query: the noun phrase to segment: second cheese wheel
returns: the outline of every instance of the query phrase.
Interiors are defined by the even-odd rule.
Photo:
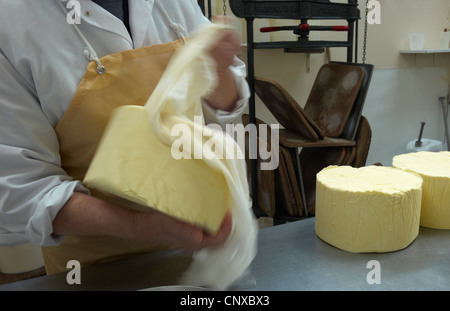
[[[421,216],[420,224],[425,227],[440,229],[450,229],[450,152],[446,151],[438,152],[421,151],[421,152],[403,154],[393,157],[393,166],[401,169],[419,174],[423,179],[423,190]]]
[[[417,237],[419,230],[420,207],[422,192],[422,178],[418,175],[390,167],[374,166],[355,168],[348,166],[330,166],[320,171],[317,175],[316,194],[316,219],[315,230],[319,238],[336,247],[351,252],[387,252],[399,250],[405,248]]]

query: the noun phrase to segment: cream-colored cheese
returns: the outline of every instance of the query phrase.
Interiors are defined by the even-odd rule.
[[[174,159],[171,153],[171,146],[162,143],[154,133],[148,120],[147,113],[143,106],[123,106],[115,110],[109,122],[84,181],[87,186],[107,192],[145,206],[151,207],[182,220],[202,227],[213,234],[217,232],[229,207],[229,193],[227,184],[223,174],[207,165],[205,161],[198,159]]]
[[[423,179],[423,189],[421,215],[421,219],[420,224],[425,227],[440,229],[450,229],[450,152],[446,151],[436,152],[422,151],[420,152],[403,154],[393,157],[393,166],[401,169],[419,174]]]
[[[348,166],[330,166],[317,173],[316,196],[316,221],[315,226],[316,234],[324,241],[338,248],[352,252],[386,252],[399,250],[408,246],[418,235],[419,225],[422,179],[418,175],[389,167],[371,166],[356,168]]]

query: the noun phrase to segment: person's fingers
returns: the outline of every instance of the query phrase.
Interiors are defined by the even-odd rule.
[[[179,245],[187,250],[192,251],[196,251],[206,247],[211,247],[218,246],[222,244],[226,241],[230,234],[232,230],[232,218],[230,213],[228,212],[224,219],[220,228],[215,235],[211,235],[205,232],[201,229],[195,226],[190,225],[185,223],[180,224],[179,228],[180,240],[183,239],[183,245]]]
[[[234,58],[239,49],[239,38],[237,34],[232,31],[224,30],[222,33],[222,37],[212,46],[210,50],[210,54],[216,62],[218,71],[224,70],[233,64]]]
[[[145,212],[141,216],[147,218],[147,224],[142,227],[148,228],[148,232],[143,234],[156,242],[184,249],[190,251],[196,251],[206,247],[217,246],[225,242],[229,235],[232,229],[232,221],[230,213],[227,214],[217,234],[213,236],[206,233],[202,229],[159,212]]]
[[[232,230],[232,219],[231,214],[229,211],[225,217],[220,229],[219,230],[216,235],[212,236],[214,235],[205,234],[201,245],[203,247],[207,247],[218,246],[224,243],[228,238]]]

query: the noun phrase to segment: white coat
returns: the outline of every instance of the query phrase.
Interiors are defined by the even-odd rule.
[[[30,241],[35,244],[43,246],[57,245],[60,240],[52,235],[52,222],[56,215],[74,191],[88,192],[79,182],[71,180],[60,166],[59,145],[54,129],[70,103],[81,79],[85,74],[88,61],[84,55],[85,45],[76,32],[55,0],[9,0],[0,2],[0,245],[11,245]],[[162,0],[134,0],[129,2],[131,37],[122,22],[104,9],[89,0],[79,0],[81,11],[80,29],[99,57],[112,53],[175,40],[177,36],[169,26],[166,18],[154,2]],[[190,33],[209,21],[202,15],[196,0],[163,0],[162,4],[172,21],[180,24]],[[245,65],[237,59],[232,68],[241,97],[237,109],[230,114],[219,111],[214,113],[220,122],[231,120],[241,113],[249,96],[249,91],[245,79]]]

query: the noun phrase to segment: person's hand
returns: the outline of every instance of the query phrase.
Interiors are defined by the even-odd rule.
[[[221,36],[214,45],[210,48],[209,53],[215,62],[218,80],[218,86],[206,100],[212,108],[227,111],[232,111],[235,107],[238,96],[238,92],[234,75],[230,69],[230,66],[234,63],[234,58],[240,47],[240,42],[238,34],[230,30],[222,30]]]
[[[154,210],[140,212],[118,206],[97,198],[81,193],[75,192],[69,200],[58,213],[53,222],[53,236],[78,235],[97,235],[139,239],[143,239],[156,243],[184,249],[190,251],[195,251],[207,247],[219,246],[226,241],[232,230],[232,224],[231,213],[227,214],[218,233],[212,237],[201,229]]]
[[[227,214],[217,234],[213,236],[205,232],[200,228],[186,223],[156,211],[146,212],[136,213],[135,218],[136,236],[143,238],[159,243],[191,251],[196,251],[206,247],[219,246],[225,242],[231,232],[232,226],[232,221],[230,213]]]
[[[240,46],[240,40],[238,35],[236,32],[229,30],[222,30],[221,37],[211,48],[209,52],[211,56],[216,62],[217,70],[219,75],[228,69],[233,63],[235,56],[239,50]]]

